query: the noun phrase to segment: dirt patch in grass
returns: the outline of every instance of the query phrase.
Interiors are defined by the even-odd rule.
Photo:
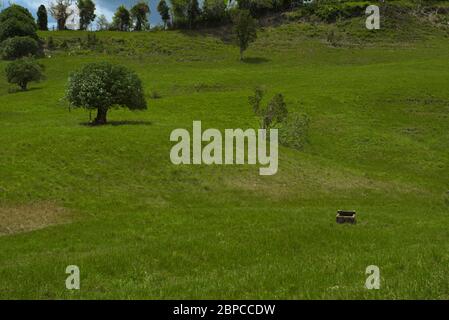
[[[6,206],[0,205],[0,236],[11,235],[11,234],[22,233],[45,228],[54,225],[71,222],[73,216],[69,210],[52,202],[38,202],[34,203],[21,205],[8,205]]]

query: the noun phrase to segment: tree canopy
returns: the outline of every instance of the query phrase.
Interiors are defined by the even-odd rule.
[[[122,6],[118,7],[118,8],[113,18],[112,25],[112,29],[120,31],[129,31],[131,24],[131,17],[130,13],[126,8],[126,7],[122,5]]]
[[[109,63],[91,63],[82,68],[81,70],[70,75],[66,97],[72,107],[80,107],[92,110],[97,109],[97,116],[93,124],[99,125],[107,122],[106,116],[109,109],[115,107],[127,108],[131,110],[139,110],[146,109],[147,106],[141,81],[134,72],[122,66]]]
[[[56,0],[56,2],[51,3],[50,8],[50,12],[53,17],[57,22],[58,30],[64,30],[66,27],[66,22],[68,18],[73,12],[73,11],[70,7],[72,3],[72,0]]]
[[[20,36],[28,36],[37,39],[37,27],[34,19],[31,14],[26,8],[16,5],[12,5],[0,13],[0,42],[5,40],[9,38]]]
[[[165,0],[161,0],[158,5],[157,8],[158,11],[164,24],[164,28],[168,27],[167,26],[167,24],[170,19],[170,9],[167,4]]]
[[[150,9],[149,5],[145,2],[141,1],[135,5],[131,8],[130,13],[134,23],[134,30],[139,31],[146,28],[148,25],[148,16],[150,13]]]
[[[44,5],[40,5],[37,12],[37,23],[39,30],[46,31],[48,30],[48,16],[46,7]]]
[[[80,30],[87,30],[90,24],[95,20],[96,16],[95,12],[96,8],[95,3],[91,0],[78,0],[77,5],[79,10],[80,22]]]
[[[43,72],[44,68],[41,64],[37,63],[34,59],[29,57],[27,57],[14,61],[7,65],[5,72],[6,72],[7,82],[19,85],[23,91],[27,90],[28,83],[33,81],[38,82],[44,78]]]

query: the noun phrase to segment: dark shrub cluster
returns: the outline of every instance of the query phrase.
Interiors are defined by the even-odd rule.
[[[4,59],[17,59],[25,56],[38,54],[39,49],[39,45],[37,33],[37,26],[30,12],[26,9],[17,5],[12,5],[0,13],[0,42],[1,54]]]
[[[3,59],[10,60],[18,59],[27,56],[33,56],[38,54],[39,48],[38,42],[35,39],[28,36],[18,37],[9,38],[2,42],[0,48],[1,55]]]

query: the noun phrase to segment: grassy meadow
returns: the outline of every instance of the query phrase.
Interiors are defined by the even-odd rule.
[[[54,51],[40,61],[45,65],[47,80],[31,85],[28,92],[14,92],[3,76],[6,62],[0,61],[0,298],[59,299],[374,299],[449,299],[449,48],[448,33],[440,29],[380,30],[377,34],[364,29],[364,19],[354,19],[336,25],[342,37],[340,46],[331,46],[325,41],[329,25],[292,23],[262,29],[243,62],[238,61],[238,48],[214,32],[163,31],[140,33],[98,32],[97,39],[104,44],[98,51],[79,48],[72,44],[87,37],[83,32],[41,32],[41,38],[70,43],[70,49]],[[280,147],[279,172],[274,176],[259,176],[258,166],[174,166],[170,161],[170,132],[177,128],[191,129],[193,120],[201,120],[204,128],[257,128],[258,122],[247,101],[255,86],[264,86],[267,100],[277,93],[284,94],[289,110],[307,114],[311,120],[307,145],[301,151]],[[144,84],[149,110],[141,112],[112,110],[108,126],[88,127],[89,112],[71,109],[63,101],[68,75],[88,62],[107,61],[122,64],[136,71]],[[65,267],[76,264],[81,269],[81,291],[70,291],[65,288]],[[365,290],[365,268],[370,265],[380,266],[381,290]],[[335,216],[337,209],[358,210],[358,225],[336,225]]]

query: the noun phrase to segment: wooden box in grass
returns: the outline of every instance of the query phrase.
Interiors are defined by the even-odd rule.
[[[350,211],[340,210],[337,212],[336,221],[338,224],[342,224],[346,223],[355,224],[356,222],[356,212],[354,211]]]

